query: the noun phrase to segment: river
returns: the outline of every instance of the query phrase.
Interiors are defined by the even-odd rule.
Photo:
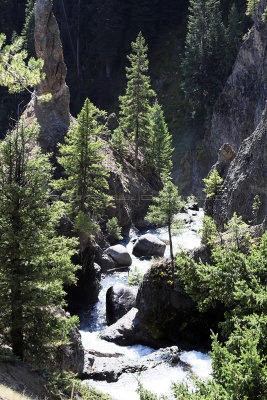
[[[185,351],[180,354],[180,359],[189,365],[189,369],[180,364],[172,366],[164,364],[137,374],[129,373],[122,374],[118,381],[110,383],[103,381],[88,380],[84,383],[110,395],[112,400],[138,400],[139,397],[136,391],[138,385],[137,378],[143,384],[146,389],[150,390],[159,395],[167,395],[171,400],[172,396],[171,386],[172,382],[182,382],[186,381],[190,383],[190,376],[193,374],[202,379],[206,379],[210,377],[211,373],[211,360],[209,355],[196,351]],[[98,303],[81,315],[81,319],[80,330],[84,347],[88,350],[98,351],[111,354],[121,354],[122,359],[139,359],[155,352],[155,349],[145,346],[139,345],[122,347],[100,339],[97,334],[106,327],[105,307],[106,292],[109,287],[119,283],[127,285],[129,271],[118,271],[111,274],[103,274],[101,281],[102,288],[99,297]],[[203,214],[203,209],[197,211],[188,210],[190,221],[179,235],[174,235],[173,240],[174,252],[178,252],[181,249],[191,249],[200,245],[200,237],[198,233],[202,226]],[[151,265],[151,260],[147,259],[140,260],[132,254],[132,250],[135,239],[139,236],[145,233],[151,233],[167,243],[168,237],[167,227],[155,230],[149,230],[140,232],[134,229],[129,230],[129,236],[120,243],[125,245],[131,255],[133,262],[131,268],[137,267],[140,272],[145,273]],[[168,244],[165,251],[165,257],[168,257],[170,252]]]

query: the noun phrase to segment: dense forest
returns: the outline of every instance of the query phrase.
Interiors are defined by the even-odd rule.
[[[121,376],[139,374],[132,391],[139,400],[161,400],[169,398],[146,389],[142,373],[151,369],[158,381],[159,364],[164,373],[183,372],[186,378],[172,384],[172,397],[179,400],[264,400],[266,392],[266,262],[267,258],[266,213],[266,76],[267,0],[128,0],[90,1],[74,0],[2,0],[0,21],[0,357],[0,394],[7,400],[17,391],[23,400],[40,398],[59,399],[107,400],[113,395],[111,386],[107,395],[97,391],[103,381],[109,383],[120,382]],[[203,380],[199,379],[188,359],[191,350],[210,362],[213,370]],[[222,128],[222,145],[211,142]],[[130,357],[122,350],[125,346],[136,355]],[[38,379],[30,379],[37,370]]]

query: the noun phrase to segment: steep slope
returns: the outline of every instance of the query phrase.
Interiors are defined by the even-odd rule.
[[[258,11],[254,19],[254,24],[247,37],[241,47],[234,65],[232,73],[228,79],[222,93],[216,103],[213,114],[211,132],[205,144],[210,154],[210,166],[216,161],[218,149],[225,143],[229,143],[236,152],[242,141],[246,138],[251,135],[259,123],[264,109],[267,96],[267,24],[262,18],[263,12],[267,5],[267,0],[261,0],[259,6]]]
[[[262,222],[267,215],[267,122],[267,102],[259,124],[253,134],[244,140],[241,145],[236,156],[231,162],[222,186],[214,200],[209,206],[208,214],[214,218],[219,228],[223,228],[224,224],[232,217],[234,212],[242,216],[246,222],[252,221],[254,224]],[[252,206],[255,195],[258,195],[261,203],[256,218],[252,214]]]

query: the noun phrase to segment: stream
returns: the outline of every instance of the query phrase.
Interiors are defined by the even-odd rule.
[[[174,398],[171,389],[172,382],[183,382],[187,381],[190,385],[190,376],[195,375],[202,379],[208,379],[211,375],[211,360],[209,355],[196,351],[184,351],[179,354],[181,361],[188,364],[189,369],[180,363],[172,365],[165,363],[144,371],[138,373],[125,373],[121,375],[117,382],[111,382],[91,380],[84,381],[85,385],[90,385],[96,389],[109,394],[112,400],[138,400],[139,396],[136,391],[138,385],[137,378],[143,384],[145,388],[159,395],[165,395],[170,399]],[[109,287],[118,284],[122,284],[126,285],[130,273],[126,270],[113,272],[109,274],[103,274],[101,281],[102,288],[99,297],[99,301],[92,307],[80,316],[81,323],[80,328],[81,335],[84,348],[91,351],[99,351],[110,354],[119,354],[122,360],[137,360],[155,352],[155,349],[145,346],[140,345],[128,346],[119,346],[113,343],[103,340],[98,337],[99,332],[107,327],[105,313],[106,292]],[[175,254],[181,249],[191,249],[200,245],[200,237],[198,233],[202,226],[203,214],[203,209],[197,211],[188,210],[189,220],[180,234],[173,237],[173,246]],[[145,273],[149,268],[151,264],[151,259],[139,259],[132,254],[132,250],[135,240],[140,236],[146,233],[151,233],[168,244],[168,234],[167,228],[162,228],[155,230],[148,230],[140,232],[135,229],[130,229],[129,236],[119,243],[127,247],[128,251],[131,255],[133,261],[131,268],[137,267],[140,272]],[[165,252],[165,257],[168,257],[170,253],[169,245],[167,245]]]

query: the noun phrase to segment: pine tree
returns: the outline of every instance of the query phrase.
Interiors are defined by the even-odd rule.
[[[159,193],[157,197],[153,198],[154,204],[150,206],[147,214],[146,218],[149,222],[158,226],[167,226],[168,228],[169,239],[172,271],[174,277],[174,258],[172,240],[172,231],[174,227],[177,230],[181,229],[183,225],[182,221],[175,219],[174,217],[179,211],[183,207],[184,203],[181,198],[178,194],[178,189],[171,181],[169,177],[163,177],[164,187]]]
[[[34,27],[35,23],[34,18],[34,8],[35,0],[27,0],[25,11],[25,21],[21,35],[23,37],[24,43],[24,47],[25,47],[27,51],[29,56],[34,56],[35,54],[34,39]]]
[[[149,138],[146,149],[146,160],[151,167],[159,174],[167,174],[171,172],[172,166],[172,155],[173,149],[171,146],[172,138],[168,130],[167,124],[166,124],[162,108],[157,101],[156,101],[151,109],[150,116],[150,121],[151,129]]]
[[[140,148],[143,154],[149,137],[149,132],[150,126],[149,122],[150,104],[149,105],[150,99],[154,96],[154,92],[150,86],[150,78],[148,75],[148,71],[147,46],[141,32],[137,36],[136,42],[132,42],[132,53],[128,56],[131,66],[126,68],[127,86],[125,95],[120,97],[120,125],[125,132],[133,139],[135,146],[135,164],[137,167]]]
[[[8,87],[10,93],[19,92],[27,88],[36,86],[45,75],[40,72],[43,65],[43,60],[39,59],[35,61],[32,57],[27,64],[26,62],[27,54],[26,50],[22,50],[23,42],[23,38],[18,38],[9,46],[4,46],[6,39],[5,34],[0,34],[0,85]]]
[[[63,191],[63,196],[68,200],[68,208],[71,219],[74,220],[76,230],[89,236],[94,235],[99,228],[99,220],[103,215],[106,209],[111,203],[111,198],[107,193],[109,187],[107,181],[108,173],[102,164],[105,157],[99,153],[103,143],[98,137],[106,129],[100,121],[105,115],[86,98],[83,108],[78,116],[78,124],[71,127],[66,136],[65,140],[65,144],[60,144],[60,152],[61,156],[58,159],[59,164],[64,168],[66,174],[66,178],[62,178],[54,182],[54,187]]]
[[[57,343],[65,341],[69,330],[76,320],[72,318],[68,319],[59,313],[61,306],[65,304],[63,284],[72,284],[75,280],[75,267],[71,262],[71,256],[76,252],[72,249],[76,246],[76,240],[55,236],[55,227],[59,220],[63,209],[60,203],[49,204],[50,192],[48,188],[50,177],[51,167],[48,160],[48,155],[43,155],[37,145],[38,125],[25,127],[25,122],[21,121],[15,130],[8,134],[0,147],[0,309],[0,330],[6,342],[12,346],[14,354],[23,359],[28,358],[37,360],[44,359],[54,350]]]
[[[247,9],[246,13],[247,15],[251,15],[252,16],[256,14],[258,8],[259,2],[259,0],[247,0]]]
[[[184,79],[183,82],[183,89],[188,100],[191,105],[194,117],[202,120],[210,116],[211,109],[221,89],[226,77],[225,56],[225,29],[222,20],[219,0],[190,0],[188,22],[184,56],[182,62],[182,67]]]
[[[226,42],[227,46],[226,50],[227,54],[227,70],[229,73],[231,68],[236,58],[237,52],[242,39],[243,31],[243,23],[234,2],[229,12],[228,21],[228,25],[226,31]]]

